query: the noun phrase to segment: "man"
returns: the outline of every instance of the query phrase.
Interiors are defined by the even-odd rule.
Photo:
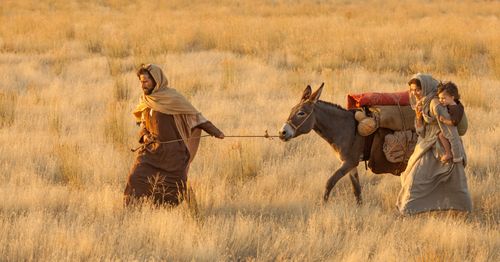
[[[133,113],[141,127],[139,135],[139,141],[143,145],[130,172],[124,194],[125,206],[129,205],[139,200],[150,198],[157,205],[165,204],[175,206],[181,202],[186,191],[187,175],[189,166],[195,155],[199,144],[199,138],[202,130],[218,138],[223,139],[225,135],[209,121],[203,117],[201,113],[193,107],[189,101],[174,89],[168,86],[168,81],[162,70],[155,64],[142,65],[137,72],[143,92],[139,103]]]

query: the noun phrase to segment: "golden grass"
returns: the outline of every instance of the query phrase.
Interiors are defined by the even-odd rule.
[[[0,256],[5,260],[289,260],[300,261],[336,260],[347,261],[498,261],[500,245],[500,212],[498,152],[500,148],[498,96],[500,89],[500,34],[500,3],[492,1],[431,2],[403,1],[236,1],[150,1],[144,4],[123,0],[90,1],[7,1],[0,4],[0,168]],[[315,134],[305,135],[285,144],[275,139],[204,139],[190,171],[190,180],[197,203],[197,212],[186,203],[172,210],[147,208],[126,211],[122,207],[122,192],[134,156],[129,149],[136,146],[136,127],[131,113],[141,92],[134,71],[136,65],[151,62],[161,65],[173,86],[188,97],[205,115],[228,135],[263,135],[266,129],[274,135],[307,84],[318,85],[325,82],[322,99],[345,106],[345,95],[350,92],[406,90],[406,80],[415,72],[429,72],[443,80],[451,80],[458,84],[471,126],[464,140],[469,162],[466,171],[475,210],[468,216],[435,213],[403,218],[398,216],[394,206],[399,189],[399,178],[389,175],[375,175],[359,167],[364,204],[356,207],[349,179],[342,179],[334,189],[329,204],[321,203],[324,183],[340,164],[325,141]]]

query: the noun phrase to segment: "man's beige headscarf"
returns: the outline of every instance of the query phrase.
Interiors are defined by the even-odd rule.
[[[144,120],[143,114],[148,112],[147,108],[166,114],[174,115],[176,126],[190,153],[190,162],[194,158],[200,141],[199,138],[193,138],[195,137],[199,137],[201,133],[201,129],[195,127],[207,121],[197,109],[183,96],[174,89],[169,87],[168,86],[168,80],[161,68],[154,64],[142,65],[152,76],[156,83],[155,87],[150,95],[143,94],[140,98],[140,101],[133,112],[137,122]]]

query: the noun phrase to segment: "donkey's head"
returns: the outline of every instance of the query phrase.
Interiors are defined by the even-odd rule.
[[[324,84],[323,82],[320,87],[313,93],[311,87],[308,85],[303,92],[300,103],[293,107],[289,116],[286,122],[283,126],[279,132],[280,140],[286,141],[303,134],[310,132],[313,128],[315,124],[314,108],[316,103],[319,100]]]

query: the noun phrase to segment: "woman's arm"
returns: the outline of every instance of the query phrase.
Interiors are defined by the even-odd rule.
[[[452,151],[453,157],[453,162],[458,162],[462,161],[465,154],[462,143],[459,137],[458,132],[456,127],[452,125],[448,125],[440,121],[437,121],[441,132],[450,143]],[[450,116],[446,107],[443,106],[437,102],[432,101],[431,103],[432,113],[438,118],[442,116],[447,119],[450,119]]]
[[[451,126],[455,125],[452,120],[448,119],[442,115],[439,115],[439,121],[447,125]]]
[[[417,102],[417,103],[415,107],[415,111],[416,115],[415,120],[415,126],[416,132],[419,136],[424,137],[425,132],[423,116],[422,115],[422,106],[420,102]]]

